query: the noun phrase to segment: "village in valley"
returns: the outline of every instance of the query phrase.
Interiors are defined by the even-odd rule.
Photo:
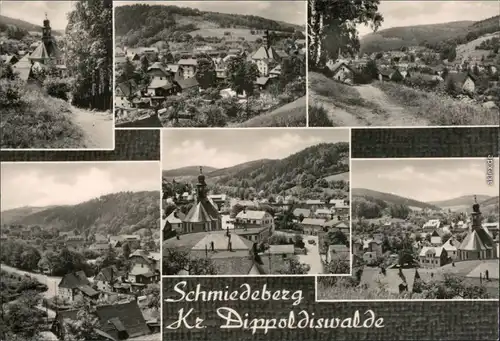
[[[351,6],[350,11],[337,8],[338,3],[332,2],[329,8],[315,8],[317,1],[310,0],[309,22],[311,42],[309,53],[309,104],[310,126],[426,126],[449,125],[500,125],[499,109],[500,105],[499,71],[500,65],[500,15],[491,16],[499,12],[498,3],[483,1],[436,1],[435,15],[429,16],[423,13],[427,7],[425,2],[408,3],[373,0],[365,0]],[[342,20],[354,22],[356,34],[344,39],[340,36],[350,28],[337,27]],[[373,10],[367,14],[362,11],[363,3],[374,5]],[[319,20],[324,23],[321,30],[314,24]],[[351,13],[358,13],[360,17],[350,18]]]
[[[1,149],[55,148],[59,149],[76,148],[113,149],[112,82],[112,12],[111,1],[106,1],[93,3],[86,1],[60,1],[56,3],[38,0],[34,6],[32,1],[2,2],[0,21],[0,71]],[[84,23],[82,15],[84,11],[89,16]],[[92,27],[100,27],[100,30],[92,30]],[[91,49],[92,44],[97,48]]]
[[[352,166],[352,208],[353,220],[352,229],[353,275],[346,278],[319,278],[318,297],[335,300],[434,299],[498,299],[499,251],[499,204],[498,173],[493,172],[490,185],[486,180],[486,163],[480,159],[420,160],[411,161],[399,160],[353,161]],[[498,169],[498,158],[495,158],[491,169]],[[431,200],[422,201],[414,199],[417,195]]]
[[[350,250],[349,149],[347,131],[286,130],[209,131],[170,131],[163,135],[163,204],[162,237],[163,275],[240,275],[297,274],[349,274],[351,261]]]
[[[2,204],[0,238],[1,284],[0,288],[2,316],[0,323],[0,340],[118,340],[157,341],[161,340],[160,323],[160,195],[158,189],[159,163],[137,164],[108,162],[104,163],[2,163]]]
[[[137,4],[128,1],[115,3],[115,59],[116,79],[115,106],[116,126],[121,127],[258,127],[265,126],[273,127],[306,126],[306,75],[305,4],[297,1],[261,2],[258,7],[252,2],[224,3],[208,1],[198,3],[177,1],[175,5]],[[252,16],[240,14],[255,11]],[[263,5],[268,11],[262,11]],[[288,19],[294,23],[284,22]]]

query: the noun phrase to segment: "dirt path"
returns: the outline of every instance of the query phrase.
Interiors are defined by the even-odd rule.
[[[369,122],[365,119],[361,117],[363,115],[356,115],[336,105],[335,100],[316,94],[311,88],[309,91],[309,98],[308,105],[315,105],[323,107],[327,112],[328,117],[335,127],[347,127],[366,126],[370,126]]]
[[[85,136],[84,138],[85,148],[96,149],[113,149],[113,139],[114,131],[112,114],[103,112],[95,112],[89,111],[72,106],[71,107],[74,121],[84,132]]]
[[[380,108],[380,110],[374,109],[370,118],[368,119],[372,126],[427,126],[430,124],[426,119],[415,117],[404,108],[394,103],[379,89],[372,85],[368,84],[354,87],[363,99],[374,104]]]

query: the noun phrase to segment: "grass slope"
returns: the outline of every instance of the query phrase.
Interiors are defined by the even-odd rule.
[[[433,125],[498,125],[500,116],[497,110],[487,109],[480,106],[461,102],[435,93],[426,92],[391,82],[374,82],[373,84],[381,90],[392,100],[408,110],[416,117],[422,117],[426,119]]]
[[[0,96],[4,106],[0,119],[1,141],[1,148],[85,148],[84,133],[81,128],[74,124],[71,118],[71,111],[69,105],[63,100],[51,97],[45,94],[38,88],[34,86],[26,86],[19,82],[12,82],[0,80]],[[8,102],[3,102],[4,98],[12,98],[13,94],[21,99],[18,103]]]
[[[306,121],[307,112],[306,107],[306,96],[304,96],[271,112],[259,115],[247,121],[237,125],[239,127],[306,127]]]
[[[372,198],[381,200],[390,204],[403,204],[423,209],[426,208],[436,210],[441,210],[438,206],[433,205],[429,203],[422,202],[412,199],[396,195],[363,188],[352,188],[352,196],[354,200],[357,197],[368,198],[366,199]]]

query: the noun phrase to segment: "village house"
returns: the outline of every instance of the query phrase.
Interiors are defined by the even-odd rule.
[[[85,245],[85,238],[82,236],[78,236],[69,236],[66,238],[64,243],[66,247],[70,250],[77,251],[82,249]]]
[[[267,77],[271,69],[275,67],[280,61],[281,59],[277,53],[274,48],[268,45],[262,45],[251,57],[252,62],[256,64],[259,71],[261,77]]]
[[[457,89],[465,93],[472,94],[475,92],[475,77],[468,73],[467,72],[453,73],[450,72],[446,77],[445,84],[453,83]]]
[[[334,61],[329,61],[326,66],[329,68],[332,73],[332,78],[337,81],[349,84],[353,84],[354,82],[354,76],[355,72],[348,64],[343,61],[338,61],[334,63],[332,62]]]
[[[368,251],[364,253],[363,252],[362,257],[363,261],[368,264],[372,264],[376,261],[378,257],[376,252]]]
[[[196,72],[198,63],[196,59],[191,58],[188,58],[184,59],[180,59],[177,64],[182,68],[183,74],[183,78],[186,79],[195,77]]]
[[[177,91],[182,92],[192,89],[199,91],[199,84],[196,78],[194,77],[190,77],[192,78],[180,79],[174,82],[177,86]]]
[[[105,268],[104,268],[95,276],[93,280],[96,286],[98,291],[105,292],[110,292],[114,291],[114,284],[117,282],[122,281],[123,274],[119,272],[115,266],[110,266]]]
[[[345,217],[349,215],[349,202],[348,200],[336,199],[332,199],[329,201],[329,205],[331,205],[331,209],[335,214],[340,216]]]
[[[182,226],[183,219],[185,219],[185,215],[179,210],[176,209],[165,219],[163,228],[164,234],[164,240],[166,239],[165,237],[168,232],[173,231],[174,231],[179,234],[183,233]]]
[[[378,258],[380,256],[383,254],[382,244],[382,241],[379,239],[372,239],[364,241],[363,246],[363,251],[366,252],[374,252]]]
[[[295,208],[293,212],[293,215],[298,218],[300,217],[305,218],[309,218],[311,215],[311,210],[302,208]]]
[[[3,63],[12,65],[16,64],[19,60],[19,58],[15,55],[2,55],[0,56]]]
[[[325,219],[308,218],[304,218],[301,223],[300,221],[300,226],[301,226],[304,232],[304,234],[311,235],[317,235],[318,233],[324,229],[326,221]]]
[[[337,261],[341,260],[344,261],[348,261],[350,258],[350,252],[349,248],[345,245],[341,244],[336,244],[338,245],[329,245],[328,250],[326,256],[326,262],[328,263],[332,261]]]
[[[243,237],[255,243],[261,243],[267,241],[272,232],[271,228],[267,226],[261,226],[259,227],[250,227],[236,228],[234,229],[234,233],[241,237]]]
[[[108,250],[110,246],[109,242],[105,241],[96,241],[96,242],[90,245],[89,250],[94,251],[98,253],[102,253],[107,251]]]
[[[439,219],[431,219],[424,223],[424,225],[422,227],[423,232],[431,233],[437,229],[439,229],[441,224]]]
[[[430,243],[435,246],[439,246],[443,244],[443,238],[445,233],[444,233],[443,229],[435,229],[430,235]]]
[[[160,254],[157,252],[150,252],[138,249],[134,251],[129,257],[129,260],[131,264],[131,273],[133,269],[135,273],[147,273],[145,272],[160,273]]]
[[[126,303],[98,306],[95,309],[92,313],[98,320],[98,327],[94,330],[102,340],[112,340],[116,341],[143,337],[150,334],[150,330],[147,325],[143,315],[136,301],[133,300]],[[79,310],[68,310],[64,311],[58,311],[50,330],[61,340],[65,340],[66,321],[78,321],[78,314]]]
[[[66,274],[61,280],[58,286],[58,295],[60,298],[69,302],[73,302],[77,296],[82,295],[92,299],[97,299],[99,293],[92,288],[90,283],[83,271],[80,271],[72,273]]]
[[[363,245],[364,245],[362,241],[361,240],[357,240],[352,243],[352,252],[357,256],[362,256],[364,252],[363,249]]]
[[[138,95],[138,87],[134,80],[130,80],[123,82],[116,85],[115,94],[115,106],[121,108],[132,108],[133,106],[132,99]]]
[[[273,230],[274,224],[274,219],[272,215],[266,211],[260,211],[248,210],[245,208],[236,215],[235,224],[235,228],[254,227],[266,227]]]
[[[211,202],[215,204],[219,211],[228,206],[229,202],[228,196],[225,194],[211,194],[213,195],[208,195],[209,200],[211,200]]]
[[[334,210],[332,213],[332,210],[325,208],[318,208],[315,212],[314,214],[316,218],[321,219],[331,219],[334,214]]]
[[[419,262],[421,267],[428,268],[432,268],[439,267],[443,266],[448,263],[448,255],[446,249],[443,247],[431,247],[425,246],[420,250],[419,257]]]
[[[450,238],[441,246],[446,250],[448,258],[452,261],[453,261],[457,260],[458,256],[458,251],[457,247],[458,247],[460,243],[456,240],[454,238]]]

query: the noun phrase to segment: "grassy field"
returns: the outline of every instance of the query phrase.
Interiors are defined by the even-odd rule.
[[[0,81],[0,100],[2,108],[2,114],[0,119],[1,141],[1,148],[79,148],[84,147],[84,133],[81,128],[75,125],[71,119],[71,112],[69,106],[65,101],[45,95],[38,88],[24,85],[17,82]]]
[[[414,116],[426,118],[433,125],[499,125],[499,112],[494,110],[483,108],[478,105],[469,104],[441,96],[437,94],[426,92],[390,82],[375,82],[374,85],[384,92],[391,100],[410,110]]]
[[[262,114],[238,125],[238,127],[306,127],[306,97],[304,96],[269,113]]]
[[[345,172],[343,173],[337,174],[326,177],[324,179],[328,181],[338,181],[340,180],[349,181],[349,177],[350,173],[349,172]]]

